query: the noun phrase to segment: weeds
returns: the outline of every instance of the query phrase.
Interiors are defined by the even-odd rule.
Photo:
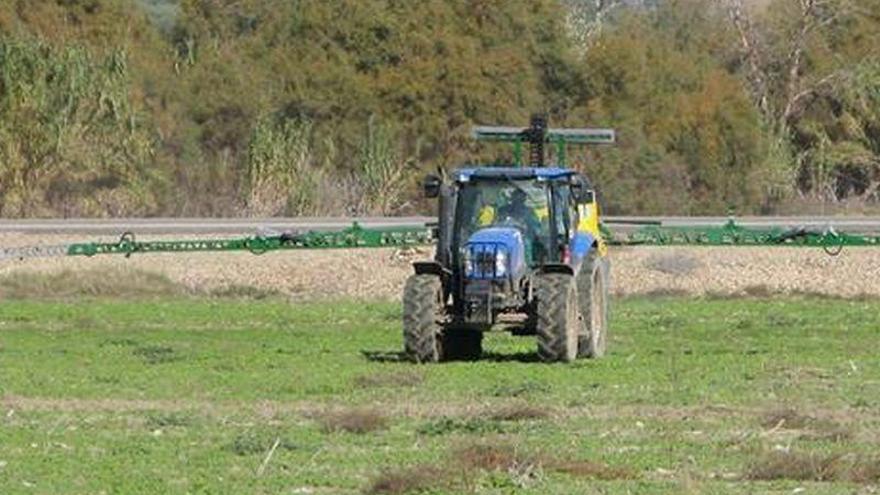
[[[774,430],[807,430],[798,438],[809,441],[822,441],[839,442],[848,440],[853,437],[853,432],[848,428],[834,421],[827,419],[817,418],[802,414],[793,409],[782,409],[768,413],[762,422],[762,426]]]
[[[505,477],[512,486],[524,487],[541,478],[545,469],[573,476],[606,481],[636,479],[636,474],[629,469],[586,460],[563,460],[541,453],[527,453],[510,444],[504,443],[480,442],[451,449],[441,467],[419,465],[415,467],[381,473],[368,488],[367,493],[402,493],[445,489],[457,492],[475,492],[478,478],[483,472]]]
[[[603,463],[586,460],[573,460],[571,461],[556,461],[552,463],[550,467],[555,471],[573,476],[601,480],[617,480],[634,479],[638,476],[629,468],[611,466]]]
[[[282,293],[278,290],[261,288],[245,285],[231,285],[221,288],[211,290],[208,294],[212,297],[230,299],[263,300],[282,297]]]
[[[490,418],[495,421],[519,421],[543,419],[550,417],[550,410],[544,407],[521,403],[520,404],[508,405],[502,407],[490,414]]]
[[[480,418],[472,418],[464,419],[444,417],[440,419],[426,423],[417,429],[418,434],[434,436],[446,435],[456,433],[472,435],[479,435],[503,433],[506,431],[503,425],[499,422]]]
[[[229,451],[238,456],[262,455],[271,449],[277,439],[279,442],[278,448],[291,451],[297,449],[296,444],[270,431],[252,430],[248,430],[239,434],[226,446],[225,450]]]
[[[437,467],[425,465],[418,465],[407,468],[387,471],[382,473],[374,479],[370,486],[366,491],[367,494],[388,494],[393,495],[432,490],[440,490],[448,486],[448,473]]]
[[[387,373],[375,373],[360,375],[354,379],[354,384],[360,388],[400,387],[414,387],[421,384],[424,380],[424,376],[418,372],[410,370],[402,370],[402,371]]]
[[[185,427],[191,425],[192,419],[188,416],[180,413],[172,412],[167,413],[154,413],[148,416],[146,422],[146,426],[151,429],[178,427]]]
[[[362,434],[384,429],[388,427],[388,419],[381,413],[373,409],[352,409],[341,411],[324,413],[319,419],[325,432],[335,432],[342,431],[351,433]]]
[[[502,444],[481,443],[469,445],[452,451],[452,457],[457,464],[466,468],[473,469],[478,469],[487,471],[504,470],[524,461],[523,457],[510,445]]]
[[[823,482],[875,483],[880,481],[880,458],[869,458],[856,454],[827,454],[780,451],[774,451],[760,456],[749,468],[745,479],[766,481],[779,480],[789,480]]]
[[[518,397],[527,396],[549,392],[552,389],[547,385],[543,383],[532,381],[526,381],[519,384],[498,386],[493,390],[492,395],[496,397]]]
[[[145,364],[153,365],[169,363],[181,359],[181,357],[176,354],[173,348],[167,346],[149,345],[147,346],[137,347],[132,352],[133,355],[142,359]]]

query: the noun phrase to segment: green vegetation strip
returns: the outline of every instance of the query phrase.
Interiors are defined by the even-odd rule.
[[[550,366],[535,361],[533,339],[496,333],[487,338],[487,355],[479,362],[418,366],[400,361],[400,307],[384,303],[291,304],[271,298],[259,301],[162,298],[148,302],[96,299],[68,303],[25,300],[0,302],[0,493],[402,493],[406,492],[543,493],[789,493],[802,486],[812,493],[847,493],[880,482],[880,466],[874,453],[880,433],[880,364],[875,354],[880,302],[797,298],[775,299],[628,299],[615,304],[612,351],[606,359]]]

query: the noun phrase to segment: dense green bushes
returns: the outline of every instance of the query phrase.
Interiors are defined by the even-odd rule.
[[[114,51],[104,58],[77,47],[53,48],[37,41],[23,42],[0,39],[0,186],[0,211],[7,216],[31,216],[74,213],[81,215],[133,215],[149,213],[157,208],[155,192],[161,181],[148,168],[152,152],[152,141],[130,106],[127,61],[125,51]]]
[[[732,1],[683,0],[604,2],[615,7],[600,11],[588,0],[510,2],[501,0],[361,0],[269,2],[264,0],[12,0],[0,8],[0,216],[85,215],[247,215],[390,214],[424,209],[415,184],[424,171],[510,154],[507,150],[470,143],[468,132],[473,123],[524,123],[532,112],[547,111],[555,125],[610,126],[619,129],[619,146],[573,153],[575,165],[584,168],[599,185],[608,211],[619,213],[707,213],[772,211],[791,201],[875,199],[879,173],[877,18],[878,0],[833,0],[841,5],[833,17],[823,10],[801,11],[809,0],[773,0],[768,7],[749,11],[755,53],[744,49],[742,25],[732,21]]]

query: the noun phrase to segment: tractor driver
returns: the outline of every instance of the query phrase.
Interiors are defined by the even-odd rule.
[[[528,194],[523,189],[515,188],[511,193],[508,202],[498,208],[498,219],[502,221],[509,219],[517,223],[522,223],[530,233],[537,233],[540,229],[541,223],[535,211],[527,205]]]
[[[527,262],[542,258],[540,251],[545,246],[541,239],[545,233],[543,225],[535,209],[527,204],[528,196],[527,192],[518,187],[512,190],[507,204],[500,206],[495,220],[503,223],[510,221],[521,226],[525,244]]]

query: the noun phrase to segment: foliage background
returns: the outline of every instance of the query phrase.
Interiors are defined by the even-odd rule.
[[[594,178],[607,212],[622,214],[666,214],[781,213],[822,209],[867,210],[876,205],[880,169],[880,0],[616,0],[335,0],[7,0],[0,5],[0,216],[247,215],[390,214],[430,211],[418,193],[418,180],[425,172],[493,158],[510,159],[507,149],[475,145],[467,137],[474,123],[524,123],[533,112],[548,112],[553,125],[615,127],[621,140],[614,148],[573,150],[574,164]]]

